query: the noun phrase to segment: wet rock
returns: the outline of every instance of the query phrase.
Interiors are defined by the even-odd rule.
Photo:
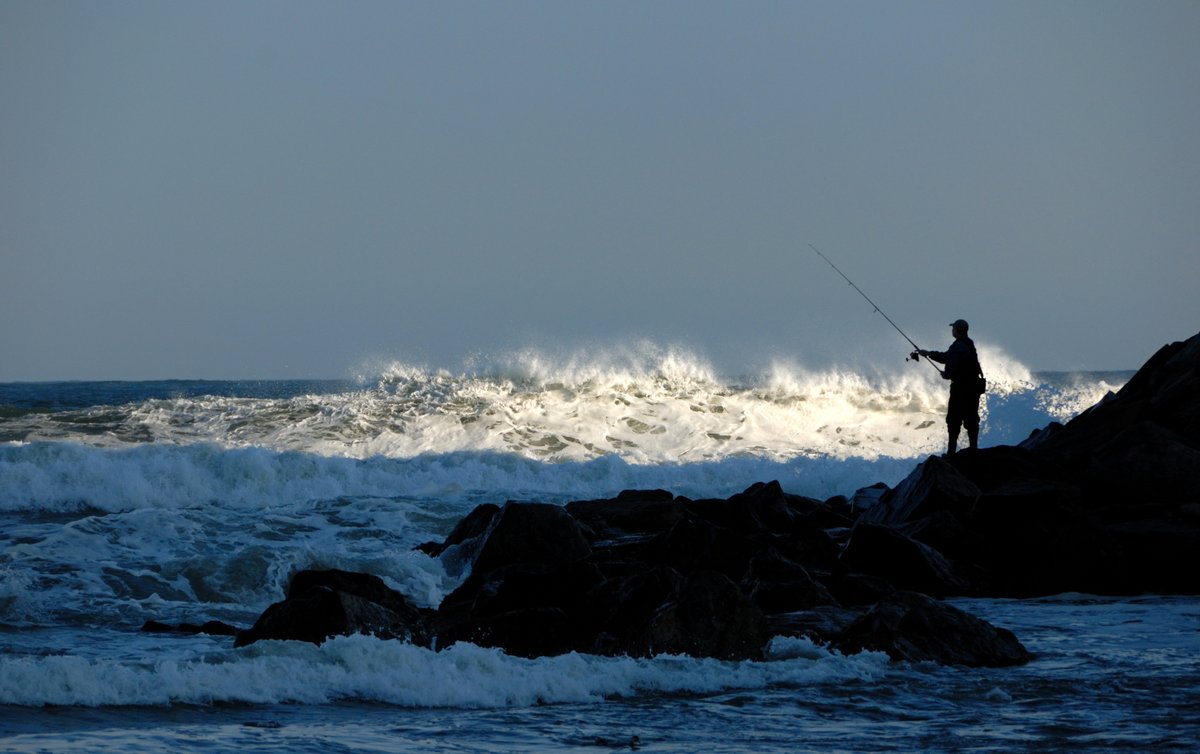
[[[395,639],[420,644],[425,631],[423,626],[415,627],[405,623],[401,616],[376,603],[348,594],[321,587],[317,587],[301,595],[273,604],[261,615],[252,628],[239,634],[234,645],[239,647],[263,640],[298,640],[320,645],[331,637],[367,634],[386,639]]]
[[[909,537],[897,529],[860,522],[855,528],[842,556],[843,563],[850,569],[884,578],[896,588],[917,591],[937,597],[969,594],[973,588],[958,572],[956,566],[933,548]]]
[[[685,577],[676,596],[654,614],[646,635],[646,654],[682,654],[731,660],[755,659],[760,657],[768,639],[766,622],[762,613],[726,575],[713,571],[698,571]]]
[[[947,665],[962,665],[972,667],[1002,667],[1022,664],[1029,661],[1030,654],[1010,631],[996,627],[959,609],[921,594],[909,592],[899,592],[877,604],[843,630],[834,642],[836,648],[847,654],[866,650],[886,652],[892,660],[915,662],[929,661]]]
[[[840,572],[826,575],[822,582],[827,588],[838,604],[847,607],[871,606],[892,595],[897,591],[890,581],[881,577],[855,572]]]
[[[613,655],[648,656],[651,650],[647,638],[650,625],[659,610],[678,596],[684,577],[675,569],[659,565],[637,570],[605,581],[588,594],[589,619],[596,629],[591,651],[598,654]]]
[[[162,633],[175,633],[187,635],[203,634],[217,636],[236,636],[242,629],[217,620],[208,621],[202,624],[183,623],[177,624],[169,624],[154,620],[144,622],[141,632]]]
[[[898,485],[881,496],[879,502],[862,513],[859,518],[860,522],[897,525],[916,520],[944,510],[960,518],[968,518],[981,492],[977,486],[956,470],[950,462],[938,457],[929,457]]]
[[[758,548],[753,540],[703,518],[689,515],[680,520],[668,531],[654,538],[647,546],[646,557],[650,562],[669,566],[685,574],[698,570],[717,570],[732,579],[740,580]]]
[[[484,533],[479,547],[473,559],[473,571],[483,571],[517,563],[567,563],[582,560],[591,553],[591,548],[580,525],[560,506],[548,504],[508,502],[493,517]]]
[[[523,656],[552,655],[572,651],[585,651],[592,643],[592,630],[587,619],[591,607],[586,595],[604,580],[599,569],[591,563],[519,563],[473,573],[443,601],[436,615],[436,646],[446,647],[460,640],[483,646],[499,647],[512,654]]]
[[[426,613],[412,606],[402,594],[387,587],[377,576],[339,571],[304,571],[294,577],[286,599],[268,607],[251,628],[238,634],[235,645],[239,647],[263,640],[297,640],[320,644],[332,637],[367,634],[387,639],[396,639],[424,646],[431,640]]]
[[[829,605],[816,607],[789,613],[767,615],[768,632],[773,636],[803,636],[822,644],[829,645],[836,641],[846,629],[862,616],[870,608],[864,607],[842,607]]]
[[[804,567],[784,557],[774,550],[769,550],[753,557],[740,584],[742,591],[765,613],[788,613],[820,606],[838,604],[826,587],[814,579]]]
[[[614,499],[570,502],[564,508],[577,521],[593,533],[592,541],[618,539],[632,535],[658,534],[669,530],[683,516],[683,509],[671,493],[663,490],[625,490]]]
[[[419,545],[415,548],[433,557],[438,557],[452,547],[461,545],[469,541],[477,539],[485,533],[495,517],[500,511],[500,506],[490,503],[486,503],[478,506],[470,513],[458,522],[449,535],[441,542],[429,542]]]

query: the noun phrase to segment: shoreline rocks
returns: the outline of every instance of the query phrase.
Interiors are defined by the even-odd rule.
[[[270,637],[320,642],[338,634],[369,633],[438,649],[463,640],[528,657],[575,652],[637,656],[670,653],[738,660],[759,658],[773,635],[806,635],[844,652],[878,650],[896,659],[973,666],[1009,666],[1030,660],[1017,637],[936,599],[947,597],[1034,597],[1073,591],[1103,594],[1200,593],[1200,340],[1200,335],[1163,347],[1123,388],[1064,425],[1051,425],[1019,445],[960,452],[950,459],[929,457],[893,489],[881,484],[823,501],[785,493],[777,482],[758,483],[727,499],[692,500],[663,490],[624,491],[615,498],[554,505],[512,502],[477,506],[444,540],[417,548],[469,574],[436,610],[419,610],[375,576],[334,571],[298,573],[285,600],[268,608],[252,628],[237,635],[238,647]]]

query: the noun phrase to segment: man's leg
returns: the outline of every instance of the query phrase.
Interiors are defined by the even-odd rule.
[[[958,422],[953,423],[947,422],[948,432],[948,444],[947,457],[953,456],[956,452],[958,439],[960,432],[960,426]]]
[[[967,430],[970,449],[978,449],[978,441],[980,426],[979,407],[979,399],[977,396],[970,404],[969,408],[963,420],[963,423]]]

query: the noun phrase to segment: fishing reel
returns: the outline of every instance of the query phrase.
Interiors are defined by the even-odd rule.
[[[915,362],[919,362],[920,358],[920,353],[918,350],[914,350],[914,351],[910,353],[908,357],[906,358],[906,362],[911,361]]]

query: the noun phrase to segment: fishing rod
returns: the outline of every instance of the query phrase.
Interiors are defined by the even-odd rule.
[[[898,325],[884,312],[851,280],[827,257],[813,244],[809,243],[810,248],[825,261],[852,287],[873,307],[875,312],[883,316],[892,327],[913,346],[914,350],[905,360],[919,361],[919,355],[920,347],[900,329]],[[930,360],[930,365],[941,374],[941,370]]]

